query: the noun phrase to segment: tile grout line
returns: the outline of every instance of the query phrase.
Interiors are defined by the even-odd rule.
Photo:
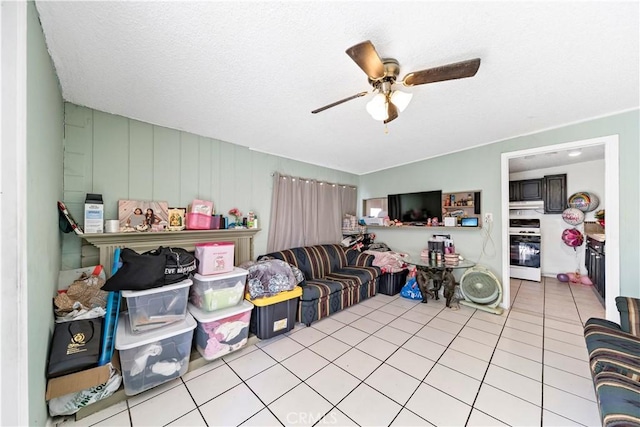
[[[483,385],[485,384],[485,380],[496,350],[499,342],[507,322],[511,314],[511,310],[508,311],[507,317],[502,325],[502,328],[498,337],[498,341],[496,343],[494,347],[481,381],[473,401],[471,405],[471,410],[467,418],[465,425],[469,423],[472,413]],[[514,304],[516,300],[521,288],[521,283],[514,297]],[[489,415],[492,417],[505,424],[509,425],[509,424],[497,418],[493,415]],[[519,397],[496,387],[498,389],[517,398]],[[488,382],[487,385],[492,386]]]
[[[197,403],[186,383],[182,377],[180,377],[182,381],[184,386],[196,407],[196,409],[200,415],[206,426],[209,427],[209,425],[207,421],[202,413],[200,409],[200,407]],[[183,416],[184,416],[191,412],[192,411],[190,411],[180,417],[176,418],[177,419],[170,422],[175,422],[175,421]],[[216,369],[218,368],[214,368],[209,371],[211,371]],[[169,424],[171,423],[166,423]]]
[[[370,337],[373,336],[386,342],[392,345],[396,346],[396,349],[388,356],[370,373],[362,380],[344,397],[334,406],[330,401],[329,404],[333,407],[328,412],[323,415],[324,417],[333,410],[338,409],[337,406],[339,404],[357,388],[368,379],[371,375],[377,371],[382,365],[386,363],[389,358],[396,354],[399,348],[403,348],[403,349],[419,356],[424,357],[422,354],[414,352],[411,350],[405,348],[402,346],[411,339],[417,337],[417,333],[435,319],[439,319],[450,323],[454,323],[459,326],[461,324],[457,322],[446,318],[439,317],[439,315],[445,312],[444,308],[440,308],[435,315],[424,313],[419,313],[426,316],[430,316],[430,318],[427,322],[423,324],[421,322],[401,317],[410,312],[415,308],[421,306],[417,304],[413,307],[406,309],[406,306],[391,304],[394,301],[398,299],[398,297],[387,302],[383,305],[379,307],[375,308],[367,306],[366,307],[372,310],[365,315],[355,313],[351,313],[358,317],[354,321],[349,323],[349,324],[338,321],[341,325],[341,326],[330,334],[327,333],[315,327],[314,330],[321,333],[325,335],[325,336],[309,345],[303,345],[302,349],[301,349],[290,355],[280,361],[277,360],[264,350],[268,345],[263,347],[257,347],[256,345],[256,350],[260,349],[268,356],[275,361],[275,364],[279,364],[297,378],[303,383],[315,391],[306,381],[312,376],[316,373],[325,368],[323,367],[313,373],[307,380],[303,380],[283,365],[282,362],[298,354],[305,349],[308,349],[321,358],[328,362],[326,366],[329,364],[331,364],[340,369],[344,372],[344,369],[334,363],[337,359],[347,352],[354,348],[358,349],[360,351],[364,351],[357,348],[357,344],[358,345]],[[310,347],[330,336],[331,337],[339,341],[345,343],[337,338],[333,337],[333,334],[340,330],[344,329],[346,326],[350,326],[360,332],[367,334],[368,336],[354,345],[344,343],[351,348],[344,353],[336,358],[332,361],[327,359],[323,356],[311,349]],[[399,330],[405,333],[405,331],[397,328],[389,324],[398,319],[403,319],[422,326],[415,332],[408,337],[403,343],[399,345],[395,343],[374,335],[378,331],[388,326],[388,327]],[[405,309],[402,314],[392,314],[396,318],[390,322],[386,323],[381,323],[367,316],[377,311],[386,305],[389,305],[400,308]],[[478,310],[474,310],[459,330],[445,348],[433,365],[424,376],[420,382],[419,386],[424,382],[426,378],[436,365],[442,357],[445,352],[450,348],[453,341],[460,336],[461,331],[468,327],[474,329],[477,329],[468,323],[471,319],[484,320],[478,317],[474,317]],[[374,322],[378,323],[382,326],[379,329],[372,333],[363,330],[351,325],[353,323],[364,318]],[[479,390],[484,383],[488,369],[490,366],[494,356],[497,348],[497,341],[493,348],[493,350],[483,377],[480,383],[480,386],[477,393],[473,403],[471,406],[470,416],[466,419],[468,424],[472,412],[475,408],[479,411],[485,413],[474,407],[476,401],[479,394]],[[543,355],[542,364],[544,373],[544,350],[545,352],[544,343],[546,323],[545,322],[546,318],[544,301],[546,301],[546,286],[543,295],[543,311],[542,315],[543,319],[543,334],[542,336],[543,340],[542,351]],[[424,420],[424,418],[416,414],[412,411],[406,407],[406,403],[408,403],[411,399],[417,390],[417,387],[405,403],[400,405],[401,407],[400,411],[398,412],[391,422],[393,422],[399,415],[402,410],[405,409],[415,415]],[[510,312],[502,326],[500,334],[498,336],[498,342],[502,338],[502,334],[511,313]],[[129,417],[129,421],[133,424],[131,416],[131,408],[127,399],[127,409]],[[256,395],[258,399],[269,411],[275,418],[279,420],[262,400]],[[207,403],[225,393],[235,387],[235,386],[226,390],[222,393],[202,404],[203,405]],[[241,383],[245,384],[252,392],[255,396],[256,393],[248,385],[244,379],[240,378]],[[387,396],[383,393],[376,389],[372,387],[372,389],[384,396],[388,399],[394,402],[396,401]],[[573,302],[577,310],[577,302],[573,293],[573,290],[570,289]],[[253,378],[269,369],[276,365],[273,365],[257,373],[250,378]],[[229,367],[233,371],[235,375],[239,377],[239,376],[233,369],[226,360],[222,360],[223,363]],[[280,396],[275,399],[274,401],[280,398],[284,395],[288,393],[294,388],[300,384],[297,385],[284,393]],[[515,302],[522,287],[520,285],[513,302]],[[435,329],[447,333],[451,333],[451,332],[440,329],[436,327],[432,327]],[[196,403],[196,407],[204,420],[204,417],[200,411],[200,407]],[[455,397],[448,394],[438,389],[441,392],[457,400],[460,400]],[[187,390],[189,393],[191,398],[195,401],[191,392],[187,386]],[[181,381],[186,387],[186,382],[181,377]],[[430,342],[434,342],[422,337],[418,337]],[[482,332],[490,333],[479,328],[478,330]],[[302,344],[299,342],[292,338],[292,340],[298,344]],[[202,375],[206,374],[206,372],[203,373],[193,378],[196,378]],[[583,396],[573,395],[583,399],[588,400],[582,397]],[[318,393],[324,400],[328,400],[326,398]],[[477,341],[471,340],[479,344],[484,344]],[[543,405],[541,405],[541,411],[544,411]],[[380,311],[390,315],[392,313],[387,313],[382,310]],[[252,414],[247,420],[256,415]],[[398,369],[390,365],[389,365],[392,369]],[[343,413],[347,418],[351,419],[349,416]],[[460,372],[462,375],[469,376],[466,374]],[[372,357],[373,356],[365,352],[364,353]],[[522,322],[531,323],[525,320]],[[290,338],[292,334],[286,336]],[[374,357],[377,361],[381,360]],[[410,377],[415,378],[411,374]],[[512,395],[517,398],[519,396]],[[459,371],[454,369],[454,371],[459,372]],[[300,330],[306,329],[305,327]],[[493,321],[488,323],[494,323]],[[544,384],[543,380],[542,382],[543,386]],[[557,389],[563,391],[565,390],[559,389]],[[246,354],[253,353],[250,352]],[[562,353],[557,353],[562,355]],[[212,368],[212,370],[217,368]],[[568,372],[563,370],[562,370],[564,372]],[[574,393],[566,392],[572,394]],[[490,415],[491,416],[495,418],[494,416]],[[468,355],[472,357],[474,356]],[[560,370],[562,369],[556,368]],[[186,412],[188,413],[192,411]],[[579,309],[578,312],[579,315]],[[580,319],[581,322],[581,316]]]
[[[253,395],[257,398],[264,407],[248,417],[238,424],[239,425],[243,424],[264,409],[267,409],[282,426],[285,426],[276,415],[272,412],[268,406],[256,393],[236,371],[231,367],[227,361],[223,360],[223,361],[240,380],[242,382],[228,389],[216,397],[209,400],[198,407],[210,402],[214,399],[227,392],[241,384],[245,385],[246,388],[250,390]],[[248,378],[248,380],[255,377],[276,365],[272,365],[267,368]],[[298,384],[292,388],[276,398],[273,402],[292,390],[300,384]],[[267,353],[263,351],[266,355],[272,359],[278,364],[279,362],[272,357]],[[257,348],[257,350],[261,350],[261,348]]]
[[[397,402],[393,399],[386,395],[380,391],[372,387],[365,383],[366,379],[368,378],[378,369],[392,356],[410,339],[415,336],[415,335],[421,328],[413,334],[401,345],[399,346],[394,343],[384,340],[384,341],[397,346],[397,348],[383,361],[369,374],[364,378],[365,379],[360,380],[360,378],[353,376],[356,378],[360,381],[354,388],[335,404],[333,409],[341,410],[337,406],[348,397],[354,391],[363,384],[364,384],[371,388],[375,391],[382,395],[393,402],[399,404],[399,402]],[[397,417],[402,410],[403,409],[405,409],[405,405],[401,404],[400,405],[401,407],[397,414],[395,415],[389,424],[393,423],[393,422]],[[400,318],[401,318],[401,316],[412,310],[413,310],[414,307],[411,308],[406,310],[401,314],[400,315],[393,315],[396,316],[396,317],[392,322],[396,320]],[[356,348],[357,345],[364,341],[365,340],[363,340],[359,342],[354,346],[352,346],[352,349],[356,349],[360,351],[363,351],[361,350]],[[380,359],[375,358],[375,357],[368,354],[368,353],[362,352],[372,357],[378,361],[380,361]],[[429,422],[428,421],[414,413],[417,416],[421,419],[427,422]],[[382,327],[387,326],[394,328],[391,326],[389,326],[390,322],[389,322]],[[344,370],[340,366],[336,365],[334,365],[338,368]],[[384,305],[388,305],[392,302],[390,301]],[[407,401],[413,396],[413,392],[412,394]],[[345,415],[350,419],[351,419],[346,413]],[[400,306],[398,306],[391,304],[395,307],[399,307]],[[397,369],[396,367],[390,366],[391,367],[395,369]],[[373,334],[369,334],[369,336],[373,336]],[[373,310],[377,312],[378,309]],[[335,364],[333,362],[333,361],[329,363]],[[413,412],[408,409],[407,410],[409,411],[413,413]],[[395,299],[391,301],[393,301],[397,299],[396,297]],[[404,373],[403,371],[397,370],[399,371]],[[410,375],[412,378],[416,378]],[[346,343],[344,344],[351,345],[347,343]],[[386,313],[392,315],[391,313]],[[408,321],[410,320],[406,319],[404,319]],[[383,338],[375,337],[381,339]],[[355,423],[359,425],[357,422]],[[442,310],[438,313],[439,314]],[[385,313],[387,312],[382,311]],[[347,352],[350,351],[349,349]],[[346,351],[345,353],[342,354],[346,354]],[[421,382],[423,381],[418,380]],[[340,411],[343,413],[345,412]],[[361,318],[363,317],[362,315]],[[416,323],[418,322],[413,322]],[[336,360],[338,359],[337,357]]]

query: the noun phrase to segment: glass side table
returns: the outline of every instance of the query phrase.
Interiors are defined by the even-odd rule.
[[[446,298],[446,306],[450,307],[451,301],[455,294],[455,287],[457,284],[453,272],[454,269],[466,269],[475,266],[474,262],[467,260],[462,260],[456,265],[433,261],[428,258],[417,255],[411,254],[404,261],[409,264],[415,265],[417,270],[416,273],[416,279],[422,295],[422,302],[427,304],[429,295],[438,301],[440,289],[444,286],[443,296]],[[428,285],[430,280],[433,281],[433,287],[429,289]]]

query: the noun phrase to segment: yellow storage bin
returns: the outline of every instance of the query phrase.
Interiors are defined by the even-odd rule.
[[[247,292],[246,299],[252,303],[255,307],[251,314],[250,331],[260,339],[268,339],[287,332],[293,329],[295,322],[298,306],[298,300],[302,293],[302,288],[298,286],[292,290],[281,292],[276,295],[270,297],[251,299]]]

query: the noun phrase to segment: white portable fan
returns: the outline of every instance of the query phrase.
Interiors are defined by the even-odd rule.
[[[461,304],[489,312],[499,315],[503,313],[503,309],[499,305],[502,300],[503,292],[501,284],[497,277],[491,271],[484,267],[480,266],[474,266],[466,271],[461,278],[460,283],[460,290],[464,300],[459,301]]]

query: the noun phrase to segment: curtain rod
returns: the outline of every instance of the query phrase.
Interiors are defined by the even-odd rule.
[[[300,177],[296,177],[288,175],[284,175],[277,172],[270,173],[272,177],[279,173],[280,177],[285,178],[297,179],[305,181],[314,181],[330,185],[334,185],[341,186],[344,188],[349,187],[357,190],[357,186],[353,184],[349,184],[333,183],[325,181],[317,180],[318,179]]]

